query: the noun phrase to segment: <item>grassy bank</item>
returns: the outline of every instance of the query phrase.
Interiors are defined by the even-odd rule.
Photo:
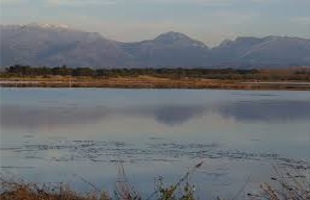
[[[176,184],[164,187],[165,186],[159,186],[156,188],[154,193],[149,196],[144,198],[140,196],[138,192],[134,191],[126,185],[118,186],[113,193],[113,195],[105,191],[101,191],[101,190],[82,193],[71,189],[69,185],[65,184],[60,184],[52,186],[48,184],[40,184],[22,181],[14,181],[0,180],[1,189],[0,198],[2,200],[145,200],[196,200],[201,199],[195,193],[195,186],[188,183],[185,183],[179,186]],[[260,200],[264,199],[271,200],[310,200],[310,189],[309,180],[302,176],[286,174],[291,179],[283,178],[271,178],[273,183],[264,183],[260,185],[261,190],[254,194],[249,193],[241,197],[240,193],[247,193],[245,191],[238,192],[231,200],[246,199],[253,199]],[[215,200],[225,200],[219,197]]]
[[[205,88],[218,89],[237,89],[260,90],[310,90],[310,68],[273,69],[245,69],[241,70],[237,69],[184,69],[180,68],[174,69],[167,68],[153,69],[109,69],[73,68],[62,67],[48,68],[39,68],[27,66],[17,66],[8,67],[4,72],[0,73],[0,85],[4,87],[93,87],[116,88],[186,88],[201,89]]]
[[[112,195],[105,191],[97,188],[94,184],[84,181],[92,187],[94,191],[86,193],[80,193],[71,189],[67,184],[60,184],[52,186],[49,184],[41,184],[26,182],[22,180],[6,180],[2,178],[0,180],[0,199],[3,200],[143,200],[196,200],[201,199],[195,193],[195,186],[188,183],[188,176],[190,176],[193,171],[188,171],[177,183],[166,186],[159,180],[153,193],[146,197],[142,197],[128,182],[123,174],[122,181],[116,181],[116,187]],[[262,184],[261,183],[260,190],[255,193],[247,193],[245,187],[247,183],[231,198],[231,200],[244,199],[255,199],[259,200],[263,199],[272,200],[310,200],[310,175],[308,171],[294,170],[283,170],[275,169],[275,177],[272,177],[270,181]],[[202,164],[197,164],[192,170],[199,168]],[[217,200],[222,200],[218,196]]]
[[[253,80],[248,81],[244,80],[227,80],[217,79],[195,78],[189,78],[185,77],[181,78],[165,78],[148,76],[140,75],[142,76],[130,77],[116,77],[102,78],[85,76],[85,77],[58,76],[44,77],[40,76],[28,77],[18,77],[0,78],[0,85],[3,87],[91,87],[114,88],[181,88],[202,89],[206,88],[215,89],[234,89],[257,90],[266,90],[270,89],[275,90],[310,90],[310,83],[294,81],[288,82],[284,81],[268,82]]]

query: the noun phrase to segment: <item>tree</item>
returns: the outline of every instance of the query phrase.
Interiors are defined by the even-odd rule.
[[[73,76],[93,76],[97,73],[94,72],[96,71],[90,68],[77,68],[73,70],[72,73]]]

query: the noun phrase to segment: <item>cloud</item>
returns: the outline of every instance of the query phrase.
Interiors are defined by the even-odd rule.
[[[176,4],[183,3],[198,4],[220,6],[228,6],[238,2],[248,2],[257,3],[273,1],[278,1],[276,0],[131,0],[132,3],[133,2],[148,3],[155,2],[165,4],[169,4],[171,3]],[[34,0],[32,1],[41,4],[46,4],[54,6],[79,6],[100,5],[114,5],[117,3],[125,3],[130,2],[129,0]],[[0,4],[5,5],[12,5],[19,4],[27,2],[32,3],[30,0],[0,0]]]
[[[310,25],[310,16],[303,16],[301,17],[296,17],[291,20],[292,22],[302,25]]]
[[[135,1],[146,2],[152,2],[169,3],[193,3],[210,4],[233,4],[239,2],[245,2],[258,3],[262,3],[274,1],[280,1],[278,0],[137,0]]]
[[[15,5],[27,3],[33,3],[38,4],[36,5],[43,4],[41,5],[47,4],[51,6],[80,6],[99,5],[112,5],[116,4],[116,0],[86,0],[88,1],[82,0],[37,0],[35,1],[33,0],[33,2],[29,0],[0,0],[0,4],[3,5]]]
[[[47,3],[54,6],[79,6],[96,5],[112,5],[116,4],[116,2],[111,0],[86,0],[88,1],[82,0],[47,0]]]
[[[249,22],[254,18],[257,17],[257,13],[255,12],[247,12],[239,13],[241,12],[223,11],[217,11],[209,14],[210,17],[217,20],[217,22],[222,24],[223,25],[238,25]]]
[[[0,4],[5,5],[7,5],[16,4],[24,2],[23,0],[0,0]]]

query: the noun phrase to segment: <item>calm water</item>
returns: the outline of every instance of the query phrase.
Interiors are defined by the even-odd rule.
[[[197,192],[200,197],[218,196],[230,197],[238,191],[248,176],[249,181],[246,191],[256,190],[260,182],[269,180],[273,165],[295,167],[300,165],[310,168],[310,92],[268,91],[197,90],[173,90],[99,89],[75,89],[1,88],[1,147],[0,162],[2,174],[17,174],[31,181],[48,182],[68,182],[81,191],[91,189],[88,184],[81,180],[81,177],[101,187],[112,189],[117,178],[117,161],[122,159],[127,176],[136,189],[147,195],[153,191],[155,178],[162,176],[167,183],[175,182],[190,168],[199,162],[204,161],[204,165],[189,178],[197,185]]]

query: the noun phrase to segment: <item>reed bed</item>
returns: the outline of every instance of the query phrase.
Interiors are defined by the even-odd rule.
[[[189,176],[202,166],[202,162],[197,164],[174,184],[166,186],[160,178],[156,181],[156,187],[153,193],[148,196],[141,196],[129,183],[124,172],[122,165],[118,165],[118,176],[115,185],[115,189],[112,195],[105,191],[99,189],[94,185],[86,180],[83,180],[94,189],[92,192],[84,193],[79,193],[71,189],[68,184],[59,183],[58,185],[33,183],[18,179],[9,179],[0,178],[0,199],[3,200],[196,200],[200,199],[195,193],[195,185],[190,184],[188,181]],[[271,178],[271,182],[266,182],[261,185],[260,190],[255,194],[251,193],[247,194],[247,199],[262,200],[262,199],[271,200],[310,200],[310,175],[309,170],[286,170],[275,168],[275,176]],[[232,200],[245,199],[245,197],[239,197],[240,190]],[[244,187],[241,192],[245,192]],[[224,199],[217,198],[217,200],[222,200]]]
[[[252,199],[256,199],[279,200],[310,200],[310,173],[309,169],[288,169],[286,168],[282,169],[278,167],[274,167],[275,175],[274,177],[271,177],[271,183],[266,182],[260,185],[261,191],[257,194],[247,194]]]
[[[3,87],[68,87],[87,87],[110,88],[173,88],[206,89],[230,89],[261,90],[271,89],[278,90],[310,90],[310,84],[299,84],[298,82],[286,83],[277,82],[265,84],[261,84],[255,81],[245,82],[238,80],[222,80],[198,78],[180,78],[176,79],[172,78],[163,78],[143,76],[136,77],[128,77],[106,78],[107,79],[99,78],[83,77],[75,78],[69,79],[71,78],[30,78],[32,79],[22,78],[18,79],[14,78],[0,78],[0,86]]]
[[[40,184],[31,182],[27,182],[22,179],[13,177],[9,179],[0,178],[0,199],[3,200],[143,200],[196,200],[195,195],[195,189],[194,185],[190,185],[187,180],[190,175],[197,169],[201,167],[202,162],[197,164],[191,169],[176,183],[165,187],[161,178],[157,179],[156,183],[156,187],[153,193],[146,197],[142,197],[129,183],[121,163],[117,164],[118,172],[118,176],[115,183],[115,189],[112,196],[107,192],[96,187],[95,185],[80,177],[84,182],[88,184],[93,188],[93,192],[83,193],[79,193],[71,189],[68,184],[64,184],[60,183],[56,186],[51,184]]]

